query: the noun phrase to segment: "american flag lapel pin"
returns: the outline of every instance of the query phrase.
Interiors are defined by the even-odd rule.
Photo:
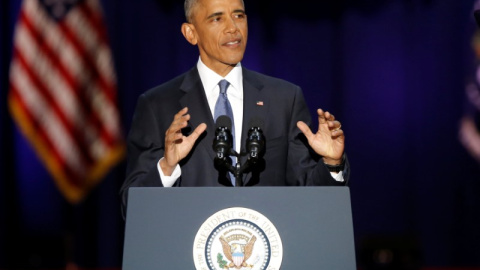
[[[262,101],[257,101],[256,104],[258,106],[263,106],[264,104],[264,102]]]

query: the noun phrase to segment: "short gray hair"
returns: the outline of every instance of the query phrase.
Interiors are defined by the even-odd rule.
[[[186,21],[190,23],[192,18],[192,11],[195,5],[197,5],[199,0],[185,0],[184,4],[184,8]]]
[[[192,18],[193,14],[193,8],[197,5],[200,0],[185,0],[184,3],[184,7],[185,17],[187,22],[191,23]],[[242,0],[243,5],[244,5],[244,1]]]

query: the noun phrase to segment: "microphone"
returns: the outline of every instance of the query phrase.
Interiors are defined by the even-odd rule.
[[[216,126],[215,137],[213,143],[213,148],[216,153],[218,159],[222,159],[222,160],[226,159],[229,155],[231,151],[233,143],[233,138],[231,132],[232,121],[227,115],[222,115],[217,118],[216,122]]]
[[[480,8],[479,10],[476,10],[474,11],[474,15],[477,25],[480,26]]]
[[[265,145],[265,138],[262,131],[263,123],[262,119],[256,117],[250,120],[250,124],[251,128],[249,129],[247,138],[246,147],[247,152],[249,155],[248,159],[257,160],[264,149]]]

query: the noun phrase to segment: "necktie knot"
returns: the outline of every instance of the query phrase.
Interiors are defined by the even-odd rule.
[[[220,92],[222,94],[226,94],[227,89],[230,84],[227,80],[223,79],[219,82]]]

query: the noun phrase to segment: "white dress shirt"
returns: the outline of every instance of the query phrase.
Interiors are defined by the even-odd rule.
[[[226,92],[233,111],[233,116],[232,123],[235,127],[235,151],[239,152],[241,144],[241,138],[243,118],[243,78],[241,64],[239,63],[224,77],[222,77],[210,69],[199,59],[197,67],[205,92],[213,119],[214,116],[215,106],[220,93],[219,82],[223,79],[227,80],[230,84]]]

